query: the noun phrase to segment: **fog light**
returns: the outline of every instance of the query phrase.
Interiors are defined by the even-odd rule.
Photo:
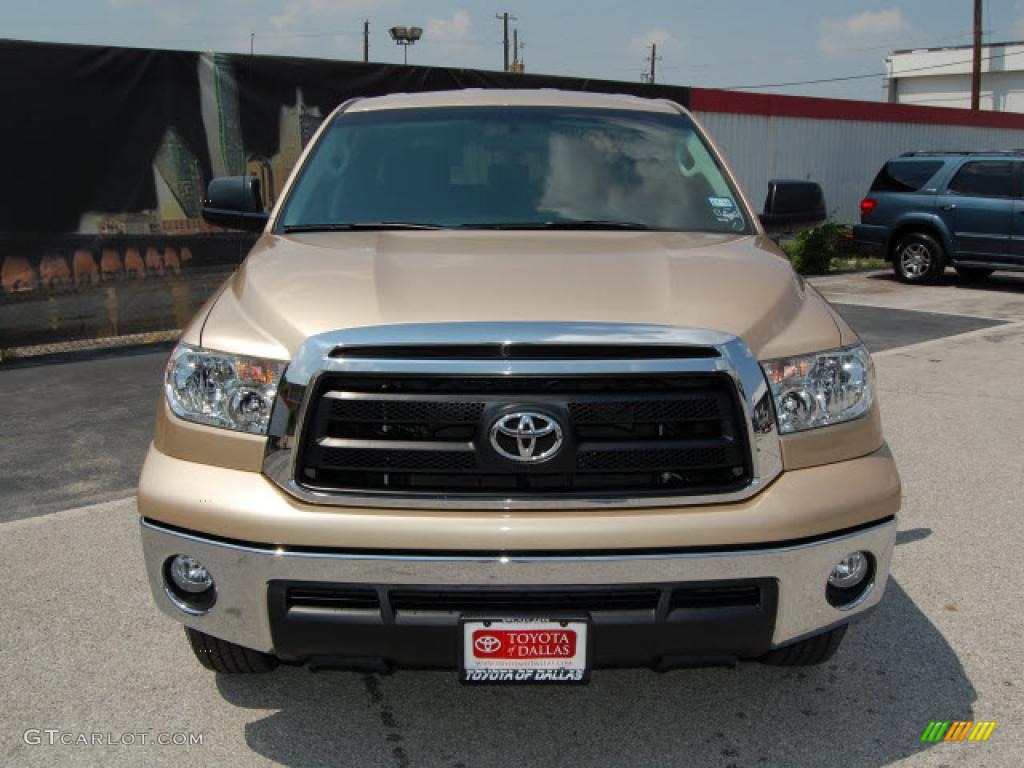
[[[841,610],[849,610],[861,604],[872,590],[874,584],[875,562],[872,554],[862,551],[857,551],[847,555],[835,564],[828,577],[826,587],[826,598],[829,604]]]
[[[174,606],[191,616],[200,616],[206,614],[213,606],[217,598],[217,590],[212,576],[203,564],[194,557],[180,554],[171,557],[166,560],[163,567],[164,593]]]
[[[850,589],[863,581],[869,572],[869,561],[866,553],[858,551],[846,556],[834,566],[828,579],[829,584],[839,589]]]
[[[192,594],[200,594],[213,587],[213,580],[206,568],[196,559],[186,555],[177,555],[171,560],[170,569],[171,579],[176,587],[184,592]]]

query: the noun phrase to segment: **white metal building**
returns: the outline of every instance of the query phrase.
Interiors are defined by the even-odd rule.
[[[905,152],[928,150],[1006,150],[1024,148],[1024,114],[778,95],[695,88],[690,91],[690,108],[719,146],[755,205],[763,202],[769,180],[775,178],[810,179],[822,184],[831,217],[847,224],[859,220],[859,204],[885,161]]]
[[[970,108],[972,61],[973,51],[971,46],[959,46],[895,51],[886,58],[887,76],[883,84],[883,100],[893,103]],[[1006,112],[1024,112],[1024,42],[1008,42],[985,45],[982,50],[982,69],[980,105],[983,110]]]

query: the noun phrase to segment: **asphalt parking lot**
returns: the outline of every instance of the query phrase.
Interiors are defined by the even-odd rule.
[[[4,438],[0,445],[0,578],[5,587],[0,635],[0,764],[206,765],[531,766],[1019,765],[1024,742],[1023,618],[1018,608],[1019,556],[1024,539],[1020,436],[1024,407],[1024,276],[997,276],[981,286],[962,287],[952,275],[940,286],[907,288],[883,273],[861,273],[814,280],[875,351],[886,432],[904,480],[904,503],[889,589],[879,610],[851,630],[839,654],[825,666],[794,671],[748,664],[732,669],[685,670],[660,675],[646,671],[598,671],[587,688],[464,689],[446,672],[403,672],[391,677],[288,669],[257,677],[215,676],[198,667],[179,628],[154,609],[142,567],[132,490],[149,435],[166,349],[0,369]],[[86,745],[28,744],[26,729],[110,735],[202,734],[202,745]],[[995,720],[999,723],[988,743],[921,743],[921,733],[930,720]]]

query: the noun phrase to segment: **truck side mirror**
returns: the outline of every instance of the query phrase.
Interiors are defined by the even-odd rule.
[[[763,212],[760,216],[761,223],[769,234],[786,234],[819,226],[827,220],[827,211],[823,192],[819,184],[810,181],[794,180],[771,180],[769,184]]]
[[[259,178],[252,176],[232,176],[211,179],[202,210],[203,218],[209,223],[225,227],[253,231],[261,231],[265,226],[270,216],[264,211]]]

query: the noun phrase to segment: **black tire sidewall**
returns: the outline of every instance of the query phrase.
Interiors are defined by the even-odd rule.
[[[184,630],[194,655],[201,665],[207,669],[222,674],[266,673],[275,669],[279,664],[279,660],[272,655],[249,649],[185,626]]]
[[[931,236],[921,232],[913,232],[903,236],[898,240],[892,256],[893,269],[900,280],[909,284],[934,284],[944,272],[946,264],[946,257],[943,247]],[[932,255],[932,262],[927,271],[921,276],[909,276],[903,270],[900,256],[905,247],[917,243],[926,246]]]

